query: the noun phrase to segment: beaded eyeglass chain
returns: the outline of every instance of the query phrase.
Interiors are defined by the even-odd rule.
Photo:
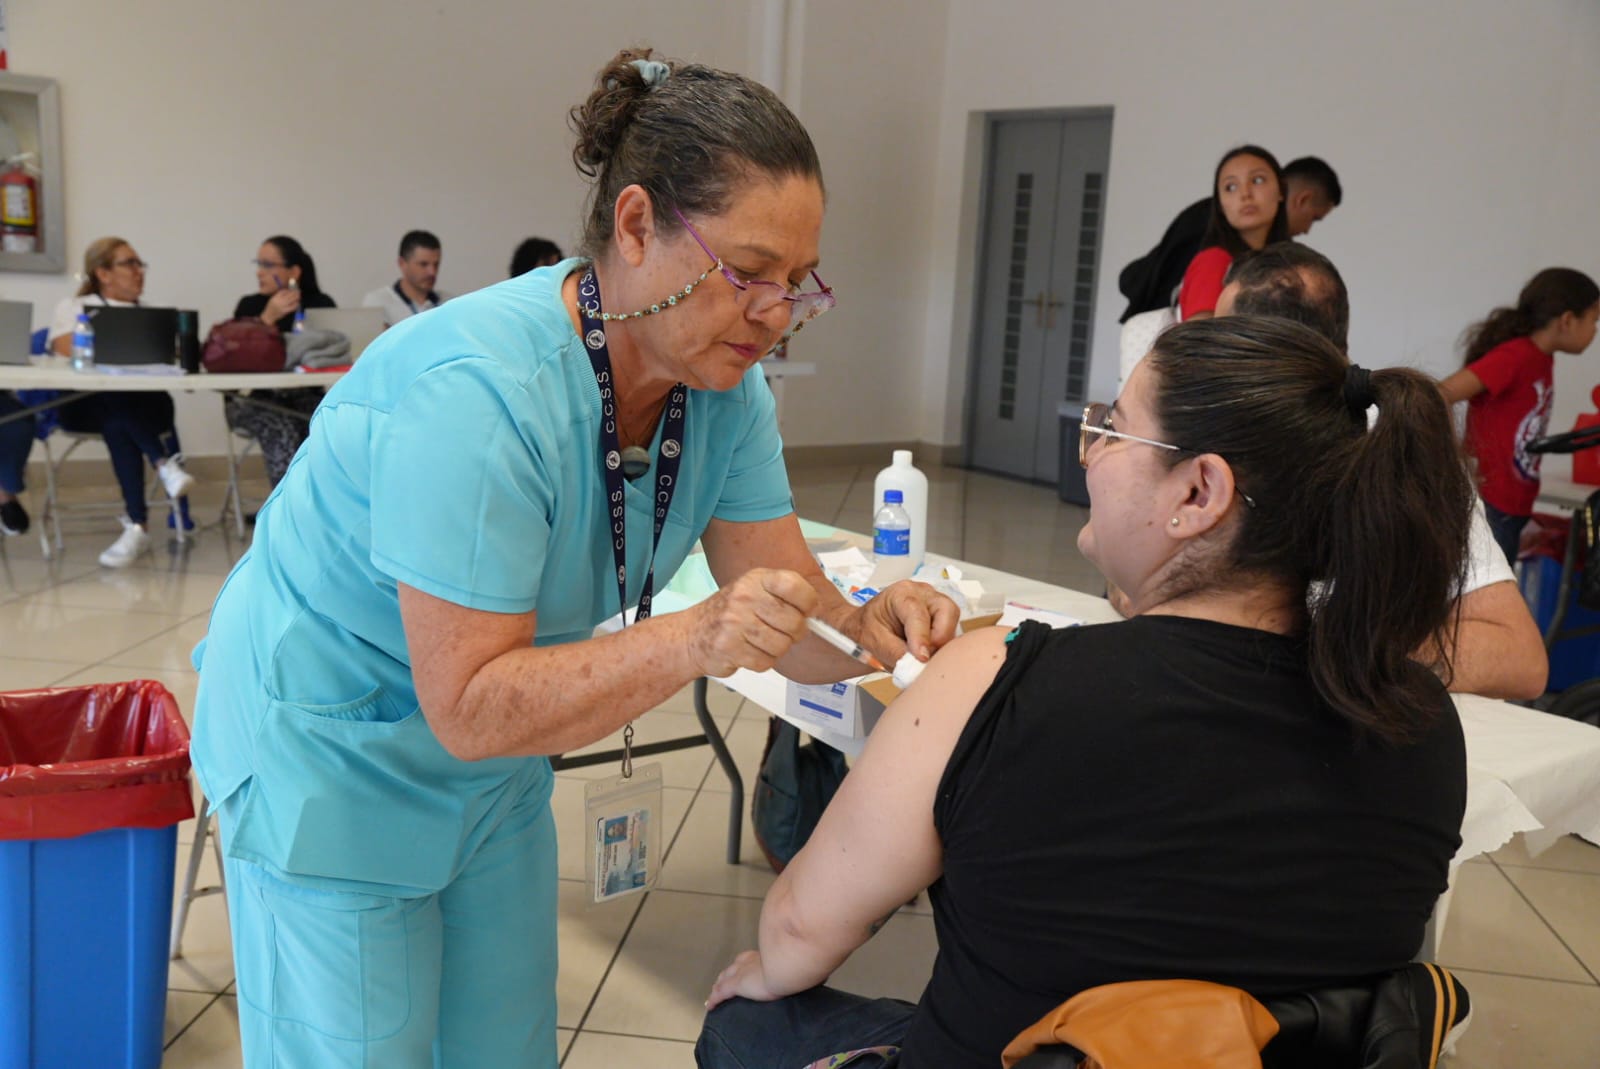
[[[713,271],[721,271],[722,263],[719,259],[695,280],[686,285],[680,292],[674,293],[645,309],[628,313],[614,314],[594,309],[599,313],[596,317],[602,322],[622,321],[657,314],[668,308],[674,307],[678,302],[689,297],[695,288],[705,281]]]

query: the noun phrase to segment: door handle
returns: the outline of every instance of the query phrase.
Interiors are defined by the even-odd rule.
[[[1043,325],[1044,329],[1051,330],[1055,328],[1055,310],[1064,306],[1064,301],[1056,299],[1052,292],[1048,300],[1043,302],[1042,308],[1045,312],[1045,321]]]
[[[1032,305],[1035,309],[1035,324],[1036,328],[1043,329],[1044,323],[1044,314],[1045,294],[1042,290],[1031,299],[1024,299],[1021,303],[1024,305]]]

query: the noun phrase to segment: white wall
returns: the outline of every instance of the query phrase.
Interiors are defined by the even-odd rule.
[[[1440,375],[1459,365],[1453,345],[1463,327],[1505,301],[1540,267],[1566,263],[1600,277],[1600,213],[1594,204],[1600,152],[1593,116],[1600,113],[1600,6],[1589,0],[1442,0],[1264,3],[1253,0],[1211,0],[1207,3],[951,0],[933,192],[934,219],[919,436],[946,444],[960,440],[967,377],[978,194],[974,114],[1003,108],[1115,107],[1104,256],[1098,290],[1091,393],[1108,399],[1116,380],[1117,270],[1153,245],[1176,210],[1206,193],[1216,158],[1233,143],[1259,141],[1284,159],[1321,154],[1337,169],[1345,188],[1345,204],[1308,238],[1339,266],[1352,292],[1352,356],[1367,366],[1414,364]],[[1553,427],[1569,427],[1600,375],[1599,346],[1583,359],[1561,361]]]
[[[1175,210],[1204,193],[1216,158],[1231,143],[1258,139],[1286,159],[1308,152],[1328,157],[1346,182],[1346,204],[1311,237],[1344,271],[1354,298],[1353,352],[1368,365],[1415,361],[1437,373],[1451,369],[1455,336],[1541,266],[1564,262],[1600,275],[1600,215],[1590,206],[1600,163],[1600,6],[1589,0],[1349,0],[1343,3],[1139,0],[787,0],[790,101],[816,138],[830,192],[821,273],[840,292],[840,307],[797,339],[794,357],[818,362],[820,375],[787,383],[783,425],[791,445],[961,439],[971,319],[983,111],[1108,105],[1115,108],[1105,251],[1098,297],[1092,392],[1107,396],[1115,379],[1116,270],[1152,245]],[[304,240],[327,287],[342,304],[391,279],[395,241],[412,225],[435,230],[446,246],[442,285],[459,292],[498,280],[518,239],[537,232],[571,245],[584,190],[570,163],[565,114],[615,47],[645,40],[671,55],[764,74],[762,20],[785,0],[628,0],[589,5],[463,0],[399,6],[374,0],[281,0],[269,6],[154,0],[131,6],[92,0],[20,0],[7,5],[11,68],[61,81],[70,255],[101,234],[122,233],[151,263],[149,299],[198,306],[206,323],[224,317],[254,282],[249,263],[261,238],[281,230]],[[180,398],[179,422],[191,453],[221,452],[222,427],[215,398]],[[1600,353],[1559,365],[1556,424],[1568,425],[1600,375]],[[1,275],[0,296],[34,301],[39,323],[74,284],[69,276]]]
[[[734,68],[745,67],[750,41],[748,8],[736,0],[571,4],[499,0],[432,0],[424,5],[375,1],[276,0],[268,5],[162,0],[120,5],[98,0],[24,0],[6,4],[11,70],[58,79],[61,89],[69,259],[77,270],[86,243],[109,232],[122,235],[150,262],[146,299],[200,308],[203,325],[229,316],[238,297],[256,288],[250,261],[263,237],[281,232],[298,237],[315,256],[322,284],[342,305],[393,279],[397,239],[412,226],[434,230],[445,247],[440,286],[460,293],[503,278],[515,243],[538,233],[571,248],[579,226],[583,188],[571,162],[566,110],[587,95],[595,72],[618,48],[645,40],[671,55]],[[214,396],[180,397],[178,421],[190,454],[223,452],[221,407]],[[0,296],[33,301],[38,326],[75,283],[69,275],[0,274]]]

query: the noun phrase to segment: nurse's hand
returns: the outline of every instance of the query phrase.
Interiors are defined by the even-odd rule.
[[[794,643],[809,633],[805,618],[814,611],[818,600],[817,590],[799,573],[785,570],[756,569],[746,573],[685,614],[694,616],[689,636],[691,655],[700,675],[722,678],[740,668],[761,671],[771,668]]]
[[[891,667],[908,651],[925,663],[940,648],[954,638],[960,613],[955,603],[928,584],[909,580],[903,580],[886,588],[864,606],[851,626],[840,628],[876,655],[882,663]]]

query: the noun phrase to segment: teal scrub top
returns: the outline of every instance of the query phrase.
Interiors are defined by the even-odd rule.
[[[579,262],[570,260],[458,298],[388,329],[318,407],[308,440],[258,515],[253,545],[229,575],[214,606],[207,637],[193,654],[200,678],[191,755],[212,806],[231,801],[231,854],[295,876],[423,894],[447,885],[501,811],[532,791],[549,794],[552,772],[544,757],[458,761],[442,748],[419,712],[398,603],[397,582],[468,608],[501,613],[537,612],[537,646],[582,640],[619,608],[598,439],[600,398],[589,360],[560,296],[560,285]],[[659,590],[678,568],[711,519],[764,522],[793,511],[771,394],[758,367],[727,392],[690,391],[679,480],[655,559]],[[628,605],[635,605],[648,567],[656,472],[626,485]]]

